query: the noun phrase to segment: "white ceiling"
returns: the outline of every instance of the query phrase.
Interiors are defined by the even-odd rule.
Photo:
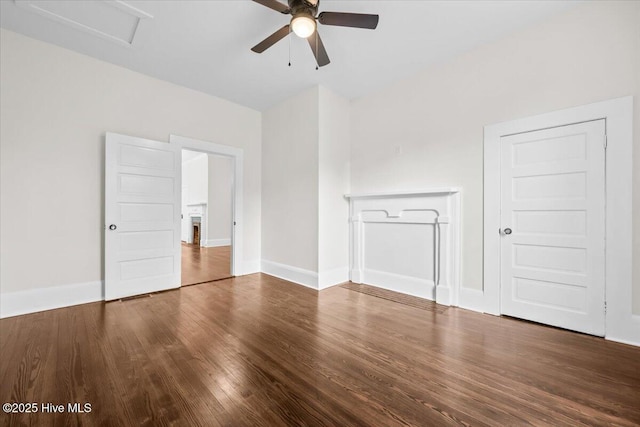
[[[15,2],[24,4],[31,0],[0,0],[0,25],[5,28],[155,77],[226,99],[255,109],[262,110],[311,86],[321,84],[350,99],[362,96],[433,64],[493,40],[576,4],[565,1],[341,1],[321,0],[320,11],[338,11],[380,14],[380,22],[376,31],[319,25],[320,32],[332,63],[316,72],[314,59],[306,41],[291,35],[262,54],[252,53],[250,48],[288,22],[288,17],[249,0],[209,1],[150,1],[124,0],[130,5],[153,16],[141,21],[131,45],[114,42],[35,13],[28,7],[18,7]],[[88,0],[59,1],[61,10],[77,7]],[[292,67],[288,66],[290,44]],[[92,17],[92,22],[99,22],[101,18]],[[127,27],[118,30],[126,34]]]

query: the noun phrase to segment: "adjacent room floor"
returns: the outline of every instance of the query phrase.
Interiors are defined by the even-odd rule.
[[[640,348],[535,324],[426,303],[414,305],[391,301],[383,295],[367,294],[352,285],[329,288],[320,293],[261,273],[159,293],[123,302],[95,303],[0,320],[2,355],[0,363],[0,402],[91,403],[91,413],[0,415],[3,424],[62,425],[223,425],[227,426],[328,425],[332,426],[441,425],[619,425],[628,426],[640,424]]]
[[[231,277],[231,246],[211,247],[201,247],[197,245],[189,244],[182,242],[182,286],[195,284],[218,280]]]

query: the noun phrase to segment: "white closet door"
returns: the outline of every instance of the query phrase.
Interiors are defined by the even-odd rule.
[[[181,168],[180,150],[175,145],[117,134],[107,133],[106,140],[105,181],[105,299],[109,300],[179,287],[181,280],[180,210]]]
[[[600,120],[508,136],[501,138],[501,313],[508,315],[595,335],[604,336],[605,322],[605,120]]]

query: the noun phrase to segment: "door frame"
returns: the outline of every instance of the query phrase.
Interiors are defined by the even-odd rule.
[[[640,316],[632,315],[632,166],[633,126],[633,96],[628,96],[491,125],[484,127],[484,312],[496,315],[501,315],[500,300],[500,211],[501,201],[500,190],[501,182],[500,139],[504,136],[596,120],[605,119],[607,146],[605,156],[605,218],[605,305],[606,309],[605,324],[605,338],[616,341],[636,344],[640,343]]]
[[[239,276],[243,274],[243,223],[242,219],[243,207],[243,149],[215,143],[171,134],[169,140],[171,144],[177,145],[182,149],[229,157],[232,161],[233,176],[232,185],[232,228],[231,242],[232,246],[231,261],[231,276]]]

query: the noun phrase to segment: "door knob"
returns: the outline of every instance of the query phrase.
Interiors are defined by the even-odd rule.
[[[512,233],[512,229],[508,228],[505,228],[504,230],[504,234],[507,235],[513,234]]]
[[[109,227],[110,230],[116,230],[117,228],[118,227],[114,224],[111,224]]]

